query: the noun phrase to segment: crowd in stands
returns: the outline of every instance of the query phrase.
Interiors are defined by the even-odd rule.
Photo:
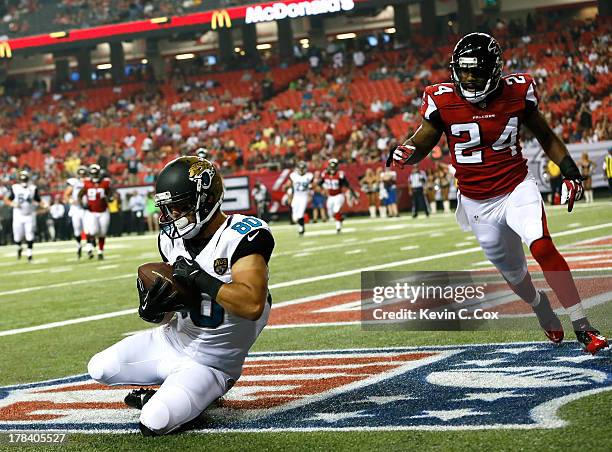
[[[256,68],[206,75],[176,64],[165,80],[146,79],[115,86],[103,86],[51,94],[44,85],[37,85],[26,95],[3,96],[0,101],[0,185],[6,185],[19,169],[30,168],[41,191],[62,190],[65,179],[82,164],[99,163],[117,184],[152,183],[157,171],[170,159],[204,147],[225,173],[264,168],[291,168],[300,160],[308,161],[313,169],[320,168],[329,157],[360,164],[382,162],[397,140],[403,140],[420,122],[418,111],[424,86],[448,80],[447,61],[457,36],[450,35],[444,44],[435,47],[431,40],[415,35],[413,47],[396,50],[376,48],[370,51],[345,47],[333,42],[327,49],[310,49],[303,59],[288,66],[262,62]],[[562,31],[553,31],[545,16],[535,20],[535,32],[523,36],[518,25],[497,24],[494,33],[500,37],[504,53],[506,72],[530,72],[536,78],[543,111],[553,128],[567,142],[610,140],[612,129],[609,119],[612,108],[610,93],[610,21],[568,22]],[[434,153],[441,156],[448,152],[443,139]]]

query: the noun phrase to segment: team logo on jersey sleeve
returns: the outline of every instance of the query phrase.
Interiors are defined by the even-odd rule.
[[[196,429],[207,432],[242,431],[323,431],[523,429],[566,427],[573,419],[562,419],[557,412],[566,403],[612,389],[612,372],[609,365],[609,355],[593,356],[583,354],[575,343],[555,348],[546,343],[525,343],[408,347],[367,349],[253,353],[245,361],[242,376],[225,396],[206,410]],[[139,411],[128,408],[122,401],[130,387],[99,385],[86,374],[62,379],[0,388],[0,430],[62,430],[97,433],[106,432],[125,433],[138,431]]]
[[[225,274],[228,268],[228,259],[226,258],[219,258],[215,259],[213,267],[215,271],[218,275],[222,275]]]

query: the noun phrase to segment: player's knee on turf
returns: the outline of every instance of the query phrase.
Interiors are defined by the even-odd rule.
[[[201,410],[198,410],[192,402],[190,396],[184,388],[177,386],[163,388],[159,391],[143,406],[140,418],[141,431],[145,436],[149,435],[161,435],[169,433],[175,430],[185,423],[191,420],[200,414]]]
[[[120,372],[120,364],[116,357],[111,353],[106,353],[102,352],[93,356],[88,363],[88,372],[91,378],[96,381],[103,384],[110,384],[110,380]]]

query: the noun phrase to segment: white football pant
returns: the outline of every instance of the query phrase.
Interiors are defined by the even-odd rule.
[[[88,365],[88,371],[91,377],[98,382],[107,385],[152,385],[161,384],[160,388],[144,406],[140,416],[140,422],[151,430],[159,434],[167,434],[200,415],[208,406],[227,392],[233,384],[231,377],[222,371],[198,363],[171,345],[163,331],[163,327],[158,327],[126,338],[92,357]]]
[[[13,220],[12,224],[13,230],[13,237],[16,244],[24,240],[30,242],[34,241],[34,235],[36,227],[36,218],[35,214],[25,215],[13,211]]]
[[[107,232],[109,227],[110,219],[110,214],[108,211],[102,212],[97,212],[85,211],[83,222],[84,230],[87,235],[99,237],[106,237]]]
[[[536,182],[532,175],[528,175],[511,193],[486,200],[473,200],[462,195],[458,196],[457,220],[464,229],[473,231],[486,256],[512,285],[516,285],[523,280],[527,272],[527,264],[521,241],[529,246],[536,240],[548,235],[546,220],[542,199]]]

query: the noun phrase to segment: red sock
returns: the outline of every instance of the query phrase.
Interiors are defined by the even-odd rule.
[[[336,221],[343,221],[343,215],[341,213],[337,213],[333,215],[335,216],[334,217]]]
[[[542,269],[545,278],[551,288],[552,288],[563,307],[568,309],[579,304],[581,300],[568,265],[564,258],[558,251],[554,245],[550,237],[543,237],[533,242],[530,247],[531,253]]]
[[[514,292],[517,295],[522,299],[529,304],[531,304],[535,301],[537,293],[535,288],[533,284],[529,273],[527,273],[524,278],[519,284],[515,285],[508,283],[510,287]]]
[[[106,237],[100,237],[98,240],[99,250],[102,251],[104,250],[105,238]]]

